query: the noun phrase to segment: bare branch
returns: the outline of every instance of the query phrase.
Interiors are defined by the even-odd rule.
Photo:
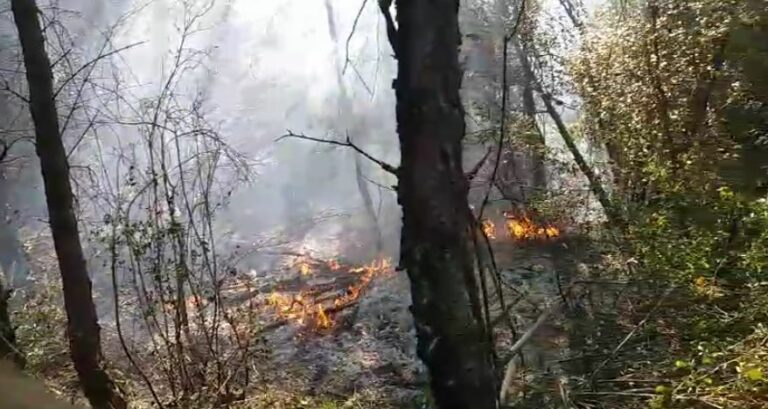
[[[349,50],[350,43],[355,32],[361,16],[364,10],[368,0],[363,0],[363,1],[354,20],[352,28],[346,40],[345,47],[345,60],[344,65],[342,69],[342,76],[346,71],[347,67],[350,63]]]
[[[506,115],[508,94],[509,90],[507,74],[508,56],[508,52],[510,37],[506,36],[503,40],[502,71],[502,90],[501,113],[498,141],[496,151],[494,166],[491,175],[490,183],[486,191],[486,193],[478,213],[478,219],[482,219],[485,208],[489,201],[491,192],[497,176],[500,164],[505,141],[506,141]],[[525,4],[523,0],[522,4]]]
[[[560,301],[554,303],[542,313],[535,322],[515,343],[510,349],[509,353],[512,357],[508,363],[505,371],[505,375],[500,390],[500,395],[499,399],[502,404],[506,403],[509,389],[512,381],[512,377],[515,373],[517,368],[514,361],[516,355],[527,342],[531,339],[534,334],[547,320],[554,311],[560,306]]]
[[[98,56],[84,64],[79,68],[71,75],[65,79],[54,93],[54,98],[58,96],[59,93],[85,69],[95,64],[99,61],[121,52],[145,43],[144,41],[140,42],[134,43],[128,45],[111,51],[106,53],[100,54]]]
[[[525,14],[526,0],[520,0],[520,4],[515,23],[510,33],[506,34],[505,39],[507,41],[511,40],[516,34]]]
[[[9,81],[4,81],[2,90],[3,90],[18,98],[27,104],[29,104],[29,99],[24,96],[11,88],[9,83],[7,82]]]
[[[21,140],[25,139],[24,137],[20,137],[13,140],[9,143],[8,143],[4,141],[0,142],[0,145],[2,145],[2,151],[0,151],[0,162],[3,162],[6,158],[10,150],[14,144]]]
[[[339,146],[347,147],[351,148],[359,153],[367,159],[373,162],[389,173],[398,176],[398,169],[395,167],[387,163],[372,156],[353,143],[348,134],[345,141],[339,141],[335,140],[311,137],[303,134],[297,134],[289,130],[288,133],[278,138],[276,141],[280,141],[287,138],[294,138],[308,140],[316,142]]]
[[[492,148],[489,147],[486,152],[485,154],[475,166],[466,174],[466,178],[470,181],[471,181],[475,178],[479,171],[486,162],[492,152]]]
[[[68,55],[71,53],[72,49],[70,48],[71,49],[67,49],[61,56],[51,63],[51,68],[54,68],[59,63],[63,60],[67,59]]]

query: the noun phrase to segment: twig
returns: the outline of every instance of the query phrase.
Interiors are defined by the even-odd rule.
[[[18,98],[24,102],[28,104],[30,103],[29,99],[24,96],[11,88],[7,80],[4,82],[2,90],[3,90],[9,93]]]
[[[484,198],[479,210],[478,219],[482,219],[485,208],[489,201],[491,192],[499,170],[504,144],[506,137],[506,111],[508,95],[507,70],[508,48],[509,40],[506,36],[503,41],[502,72],[502,91],[501,114],[499,134],[497,149],[494,165],[491,175],[490,182]]]
[[[491,176],[490,183],[483,201],[480,207],[478,219],[482,219],[485,208],[489,201],[491,192],[498,173],[504,144],[506,137],[506,121],[508,89],[507,71],[509,43],[516,34],[525,12],[525,0],[521,0],[519,9],[516,21],[511,33],[505,35],[503,39],[502,70],[502,90],[501,113],[498,144],[494,167]]]
[[[311,137],[303,134],[297,134],[289,130],[288,133],[278,138],[276,141],[280,141],[286,138],[294,138],[308,140],[316,142],[329,144],[338,146],[349,147],[353,149],[362,155],[367,159],[373,162],[379,166],[384,170],[396,176],[398,175],[398,170],[393,166],[372,156],[353,143],[347,134],[345,141],[339,141],[335,140]]]
[[[614,392],[574,392],[573,395],[584,396],[617,396],[638,397],[654,397],[659,396],[653,393],[627,392],[616,391]]]
[[[511,40],[516,34],[525,14],[526,0],[521,0],[519,9],[516,20],[511,32],[505,37],[507,41]]]
[[[342,70],[342,76],[345,72],[350,62],[349,53],[349,49],[350,43],[355,32],[361,16],[364,10],[368,0],[363,0],[361,5],[354,20],[352,28],[346,40],[345,47],[345,61]]]
[[[51,68],[53,68],[61,61],[66,59],[72,50],[71,48],[69,49],[68,49],[51,64]]]
[[[499,400],[504,404],[507,400],[507,394],[517,367],[514,363],[515,354],[531,339],[534,334],[544,323],[560,304],[560,301],[554,303],[541,314],[536,321],[515,343],[510,349],[509,353],[512,357],[509,361],[506,367],[504,379],[501,386]]]
[[[67,85],[72,81],[85,69],[101,60],[113,55],[117,54],[121,52],[145,43],[144,41],[140,42],[134,43],[128,45],[97,56],[93,59],[84,64],[73,73],[69,77],[65,79],[54,93],[54,97],[55,99],[58,95],[64,88]]]
[[[474,167],[466,174],[466,178],[470,181],[471,181],[475,178],[479,171],[486,162],[492,152],[492,148],[489,147],[486,153]]]
[[[500,165],[504,143],[506,139],[506,125],[507,103],[509,88],[507,75],[508,71],[508,65],[509,43],[516,34],[525,12],[525,0],[520,0],[520,5],[517,17],[511,33],[505,35],[503,39],[502,70],[502,90],[501,113],[499,132],[499,136],[495,161],[491,176],[489,185],[482,203],[480,207],[478,219],[482,219],[485,208],[489,202],[491,192],[495,183]]]
[[[611,354],[594,369],[589,378],[593,380],[600,370],[612,360],[624,346],[648,320],[652,315],[660,306],[665,299],[669,296],[676,287],[672,286],[660,297],[654,306],[636,326],[625,337],[612,351]]]
[[[0,162],[4,161],[13,145],[24,138],[17,138],[8,143],[4,141],[0,142],[0,145],[2,145],[2,151],[0,151]]]

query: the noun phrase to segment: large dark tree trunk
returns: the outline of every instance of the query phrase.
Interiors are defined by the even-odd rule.
[[[12,9],[21,44],[29,89],[29,105],[35,129],[36,150],[40,160],[51,230],[62,279],[66,313],[68,320],[67,332],[72,359],[85,395],[95,409],[124,408],[125,403],[116,391],[113,384],[101,365],[100,329],[92,296],[92,286],[87,271],[79,235],[77,222],[73,207],[73,196],[69,176],[69,165],[60,132],[53,88],[53,76],[38,16],[39,10],[34,0],[12,0]]]
[[[419,356],[430,370],[432,396],[440,409],[488,409],[497,407],[495,380],[489,345],[481,321],[470,242],[468,183],[462,168],[462,141],[465,131],[464,112],[459,95],[462,76],[458,63],[460,36],[458,24],[459,0],[397,0],[397,31],[392,22],[386,2],[380,2],[386,18],[390,39],[398,61],[398,77],[393,85],[396,93],[398,130],[401,150],[401,166],[399,170],[398,199],[403,211],[400,264],[407,270],[411,282],[412,310],[417,332]]]

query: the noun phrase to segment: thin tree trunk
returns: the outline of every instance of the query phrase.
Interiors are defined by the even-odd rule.
[[[553,121],[568,149],[572,155],[577,165],[588,181],[591,192],[593,193],[603,208],[608,222],[615,226],[620,227],[624,225],[622,216],[613,204],[608,194],[597,175],[581,153],[568,129],[554,105],[550,95],[542,90],[536,78],[527,56],[519,43],[515,42],[515,46],[525,75],[531,84],[535,86],[539,92],[542,101],[548,114]]]
[[[363,164],[359,154],[355,154],[355,165],[357,186],[363,201],[365,211],[371,225],[370,229],[373,236],[374,243],[377,256],[380,256],[383,251],[383,239],[381,229],[379,225],[378,218],[368,186],[368,182],[365,178],[363,172]]]
[[[536,192],[542,192],[546,191],[547,185],[546,158],[546,142],[544,137],[536,123],[536,106],[534,96],[533,85],[528,77],[526,77],[523,89],[523,112],[528,122],[529,131],[535,135],[535,139],[529,148],[533,167],[533,187]]]
[[[576,145],[574,140],[554,106],[550,97],[546,93],[542,93],[541,98],[549,115],[554,122],[562,138],[573,157],[577,165],[588,181],[591,192],[593,193],[603,208],[608,222],[618,227],[623,225],[621,214],[616,209],[602,183],[591,167],[586,161]]]
[[[40,161],[51,230],[62,279],[65,308],[68,320],[67,332],[72,360],[85,395],[95,409],[125,408],[126,404],[116,391],[113,383],[101,365],[100,329],[92,296],[92,286],[87,271],[73,206],[73,195],[70,183],[67,155],[62,142],[53,90],[53,77],[38,16],[39,10],[34,0],[12,0],[12,9],[22,48],[29,90],[30,111],[35,126],[36,148]]]
[[[6,359],[13,362],[17,368],[22,369],[25,365],[25,358],[19,349],[16,341],[15,330],[10,318],[9,301],[13,291],[4,287],[2,280],[0,280],[0,361]]]
[[[403,211],[400,264],[407,271],[411,284],[412,308],[417,334],[419,356],[429,369],[431,390],[438,409],[491,409],[497,407],[495,378],[489,345],[485,334],[473,266],[468,211],[468,182],[462,168],[462,142],[465,132],[464,111],[459,94],[462,76],[458,62],[458,47],[460,43],[458,20],[459,0],[397,0],[397,30],[393,24],[386,1],[380,1],[393,49],[398,60],[398,76],[394,84],[397,101],[396,113],[401,151],[401,167],[399,171],[398,199]]]
[[[327,13],[329,33],[334,45],[335,56],[336,78],[339,89],[339,96],[338,105],[341,123],[347,124],[351,122],[347,117],[356,115],[352,111],[353,102],[350,97],[346,86],[343,80],[342,66],[340,65],[339,44],[332,4],[330,0],[326,0],[325,3]],[[374,207],[372,197],[368,186],[368,182],[365,178],[363,173],[364,165],[360,159],[360,155],[355,151],[355,170],[357,187],[362,199],[366,215],[369,221],[371,233],[373,237],[376,252],[376,256],[380,256],[383,250],[383,238],[376,211]],[[358,138],[368,130],[365,124],[353,119],[352,136]]]
[[[29,273],[29,269],[23,244],[19,236],[19,232],[17,226],[12,222],[11,217],[13,213],[8,200],[11,193],[12,185],[8,180],[3,169],[0,169],[0,267],[5,276],[7,287],[14,289],[21,289],[26,287],[28,283]]]

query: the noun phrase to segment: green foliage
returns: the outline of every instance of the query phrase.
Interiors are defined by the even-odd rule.
[[[60,283],[53,280],[42,284],[37,289],[14,314],[13,321],[17,327],[18,342],[25,354],[27,362],[26,369],[34,373],[42,374],[70,370],[69,351],[65,335],[66,327],[66,317],[63,307],[63,301]]]
[[[647,404],[652,408],[717,407],[737,408],[766,407],[768,333],[762,324],[768,316],[765,284],[768,280],[768,171],[768,85],[765,74],[768,64],[768,2],[764,0],[651,0],[627,3],[608,10],[586,28],[581,49],[570,65],[576,90],[584,102],[581,127],[588,138],[607,147],[615,179],[615,199],[624,203],[628,222],[623,250],[638,262],[630,278],[661,288],[675,286],[678,302],[690,308],[662,311],[668,342],[676,346],[640,375],[660,380]]]
[[[620,170],[618,188],[628,199],[639,193],[653,196],[684,191],[712,192],[725,183],[744,192],[754,190],[757,168],[766,163],[753,153],[766,129],[766,93],[761,93],[764,81],[756,72],[768,62],[760,41],[768,32],[765,28],[765,2],[697,0],[691,1],[658,0],[643,3],[620,14],[610,13],[604,15],[587,31],[581,51],[571,64],[576,89],[584,101],[583,127],[590,137],[608,145],[610,157]]]
[[[645,271],[657,278],[676,283],[699,283],[698,287],[704,287],[702,280],[711,280],[741,285],[766,279],[768,270],[768,233],[768,204],[764,200],[752,201],[740,197],[727,188],[721,188],[717,197],[698,196],[691,194],[668,196],[663,202],[636,213],[628,231],[634,253],[642,260]]]

